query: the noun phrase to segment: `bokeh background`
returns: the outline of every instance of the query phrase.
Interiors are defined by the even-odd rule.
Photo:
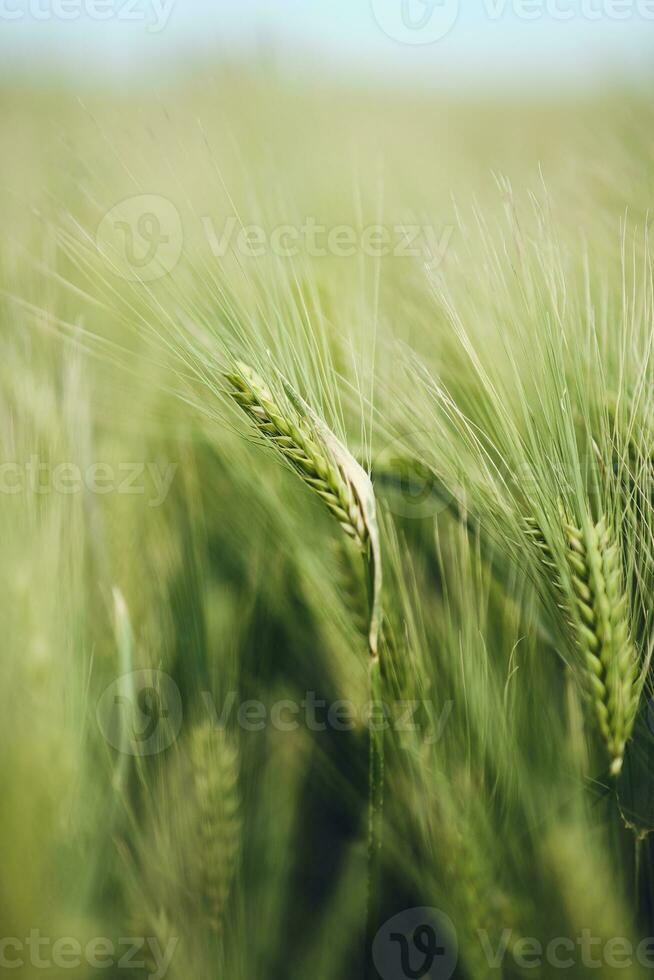
[[[269,3],[264,0],[116,0],[60,3],[31,0],[5,0],[1,17],[0,49],[5,73],[35,78],[45,70],[55,70],[99,86],[117,79],[138,83],[140,92],[149,84],[166,86],[178,74],[203,65],[209,70],[223,63],[271,63],[283,74],[314,78],[325,75],[362,80],[372,84],[452,91],[473,89],[485,93],[498,90],[523,95],[535,90],[548,93],[651,79],[654,10],[648,0],[543,0],[535,3],[504,0],[406,0],[336,0],[332,3],[285,0]],[[387,30],[392,23],[410,25],[403,31]]]

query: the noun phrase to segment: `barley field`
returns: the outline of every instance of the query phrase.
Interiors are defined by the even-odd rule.
[[[644,93],[611,85],[588,96],[458,97],[323,81],[302,85],[266,65],[186,75],[154,96],[127,85],[110,90],[5,79],[0,94],[4,151],[0,159],[0,434],[1,620],[0,973],[22,977],[308,980],[646,977],[654,967],[654,715],[650,709],[654,574],[654,286],[649,236],[654,148],[654,109]]]

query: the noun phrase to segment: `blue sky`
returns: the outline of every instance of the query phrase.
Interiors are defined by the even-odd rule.
[[[129,73],[151,66],[164,75],[175,64],[221,56],[258,57],[262,51],[272,51],[277,62],[290,71],[350,73],[430,85],[495,87],[507,84],[519,91],[524,86],[588,85],[614,78],[644,77],[654,65],[654,0],[0,0],[0,57],[5,64],[32,70],[40,64],[60,64],[70,71],[92,72],[97,79]]]

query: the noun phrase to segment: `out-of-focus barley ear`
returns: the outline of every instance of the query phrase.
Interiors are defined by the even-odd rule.
[[[619,547],[605,518],[594,523],[588,513],[582,526],[577,526],[560,510],[568,575],[556,575],[557,584],[563,599],[562,606],[573,632],[576,647],[581,657],[581,665],[586,691],[602,738],[608,751],[611,775],[618,776],[622,768],[626,744],[632,732],[639,700],[639,658],[630,633],[630,614],[629,599],[625,588]],[[544,535],[535,521],[528,520],[527,532],[540,552],[545,566],[554,573],[556,565]]]
[[[160,968],[152,952],[151,940],[156,940],[162,949],[166,949],[171,939],[175,938],[173,929],[163,908],[159,909],[157,913],[150,914],[142,907],[133,909],[129,922],[129,939],[135,943],[139,940],[144,941],[137,958],[142,961],[144,971],[148,974],[155,974]]]
[[[508,952],[521,940],[524,926],[532,919],[533,911],[523,896],[519,899],[506,891],[493,858],[493,852],[484,839],[483,828],[474,818],[474,801],[483,798],[483,787],[478,776],[463,771],[454,775],[452,782],[424,788],[430,803],[429,813],[418,816],[418,820],[439,858],[438,883],[459,931],[461,958],[469,975],[485,980],[497,974],[489,964],[481,937],[494,947],[506,935]],[[416,776],[423,784],[427,778],[423,772]]]
[[[226,907],[236,870],[240,847],[241,823],[238,781],[239,757],[235,743],[223,729],[215,728],[209,723],[203,723],[192,730],[190,741],[190,754],[196,807],[201,886],[209,926],[216,934],[221,932]]]

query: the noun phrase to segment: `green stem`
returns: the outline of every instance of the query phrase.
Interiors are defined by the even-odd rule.
[[[369,802],[368,825],[368,864],[366,936],[366,964],[365,975],[368,980],[376,980],[377,974],[372,961],[372,944],[379,926],[379,916],[381,881],[383,821],[384,775],[384,716],[378,719],[372,707],[383,703],[382,680],[379,655],[371,656],[369,673],[371,706],[369,740]]]

